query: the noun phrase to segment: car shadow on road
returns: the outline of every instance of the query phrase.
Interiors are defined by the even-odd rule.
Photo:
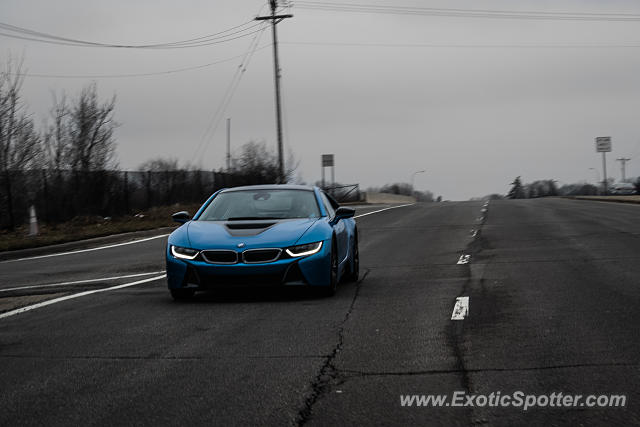
[[[265,287],[261,286],[236,288],[223,288],[213,289],[197,292],[194,297],[186,300],[174,301],[178,304],[243,303],[270,302],[316,301],[320,302],[324,300],[329,301],[342,296],[351,295],[357,284],[350,282],[340,283],[334,296],[329,297],[324,294],[322,289],[304,286],[278,287]]]

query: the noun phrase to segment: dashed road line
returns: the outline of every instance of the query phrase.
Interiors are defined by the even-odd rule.
[[[68,300],[73,299],[92,294],[125,288],[162,279],[166,277],[166,273],[162,275],[137,281],[115,286],[82,292],[53,299],[32,305],[13,310],[0,314],[0,319],[5,318],[43,307]]]
[[[462,254],[464,255],[461,255],[457,263],[459,265],[468,264],[470,261],[471,255],[467,254]]]
[[[64,286],[82,284],[98,282],[132,278],[137,277],[147,276],[156,274],[165,273],[164,269],[163,271],[156,271],[147,273],[143,273],[127,275],[110,277],[93,279],[81,280],[77,281],[63,282],[51,284],[46,284],[25,286],[12,288],[0,289],[0,292],[5,292],[28,289],[43,288]]]
[[[463,296],[465,297],[457,297],[456,302],[453,309],[451,320],[464,320],[469,314],[469,297]]]

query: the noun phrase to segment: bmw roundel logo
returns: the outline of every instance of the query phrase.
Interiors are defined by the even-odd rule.
[[[247,245],[243,242],[239,243],[237,245],[238,248],[242,248],[246,246]]]

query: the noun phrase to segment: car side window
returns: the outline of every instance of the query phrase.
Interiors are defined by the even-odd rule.
[[[321,198],[324,206],[329,218],[333,218],[335,215],[335,210],[332,205],[328,198],[324,192],[321,193]]]

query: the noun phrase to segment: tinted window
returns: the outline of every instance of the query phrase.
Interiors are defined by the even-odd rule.
[[[240,190],[236,191],[226,191],[217,195],[197,220],[215,221],[264,219],[315,218],[321,216],[314,192],[303,190]]]

